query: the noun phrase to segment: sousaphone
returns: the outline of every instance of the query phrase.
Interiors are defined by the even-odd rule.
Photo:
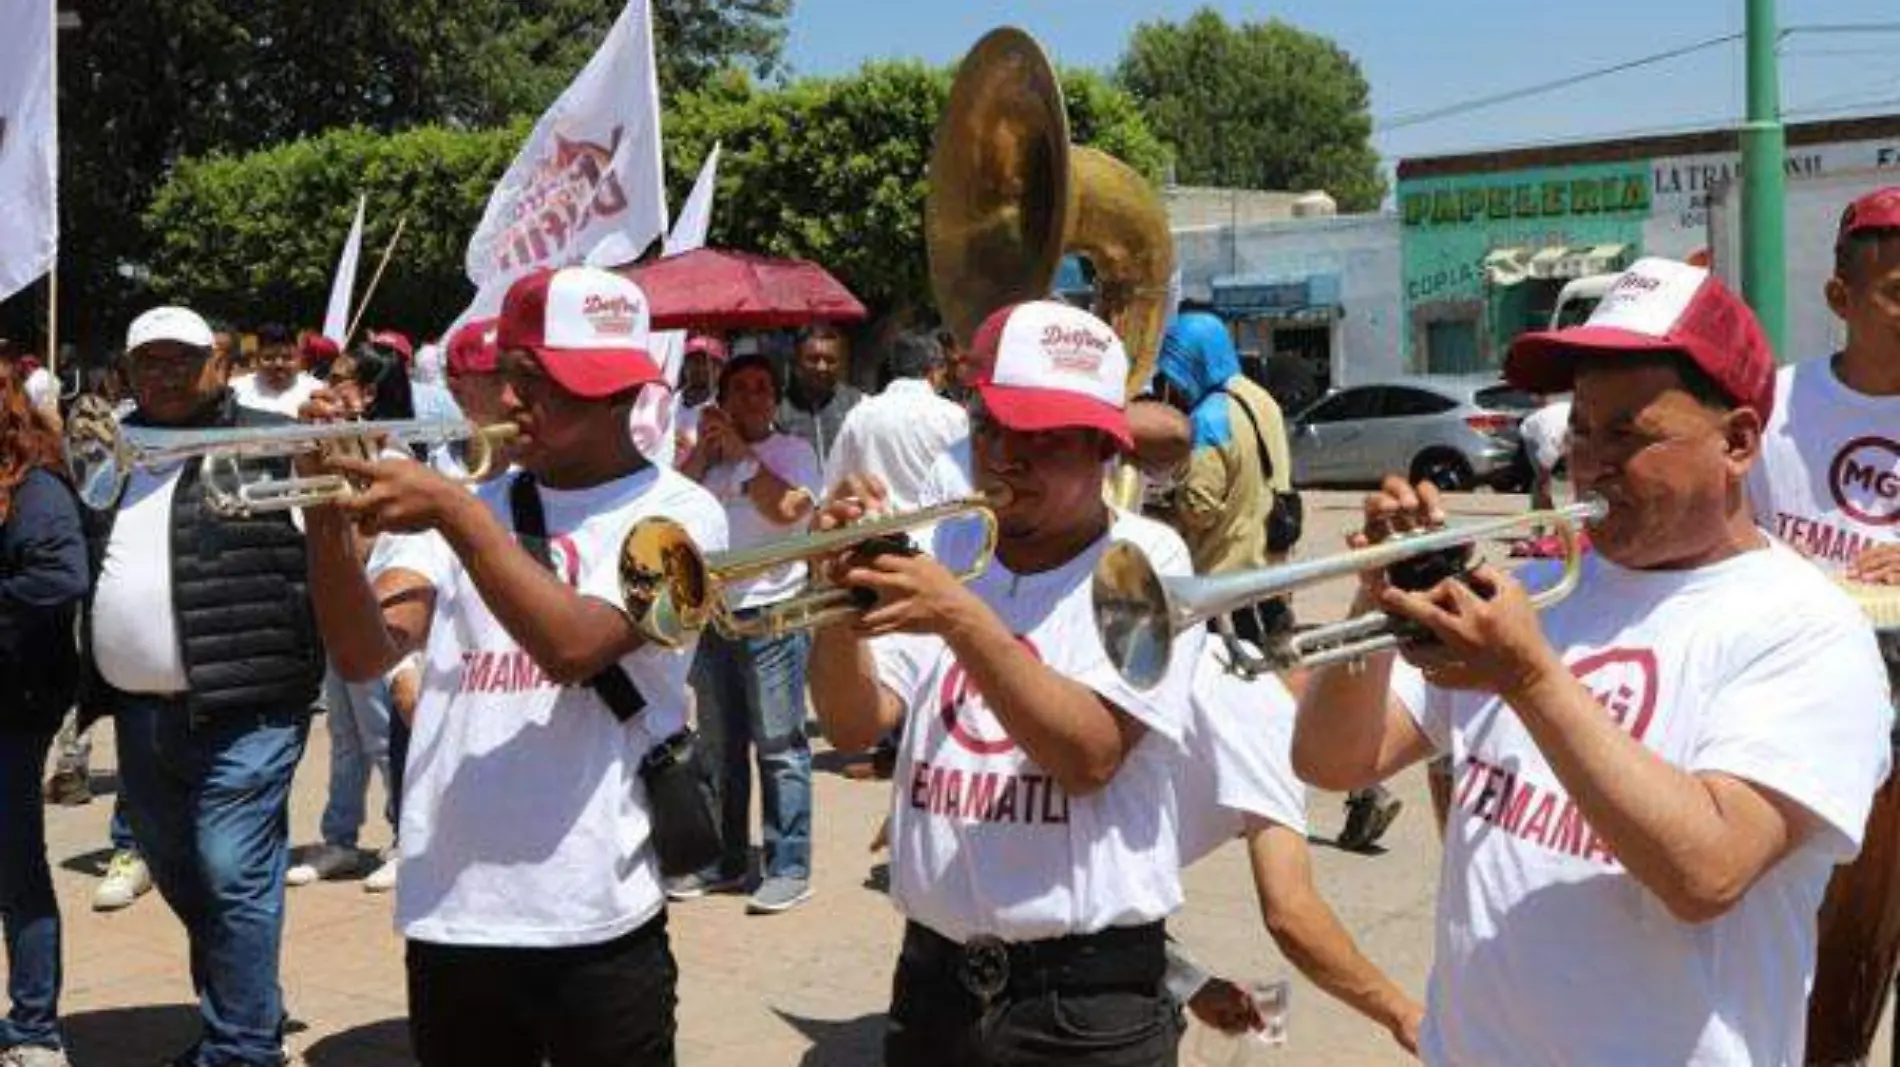
[[[1056,71],[1041,47],[1023,30],[1005,27],[989,32],[963,59],[936,131],[930,167],[925,229],[933,294],[946,324],[966,348],[986,316],[1009,303],[1050,297],[1062,257],[1071,251],[1086,256],[1096,273],[1096,313],[1116,329],[1130,358],[1129,396],[1144,388],[1152,373],[1165,320],[1174,256],[1165,210],[1152,185],[1135,170],[1101,150],[1071,145],[1064,98]]]

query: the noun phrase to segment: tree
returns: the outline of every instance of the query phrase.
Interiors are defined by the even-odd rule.
[[[1117,70],[1117,82],[1137,99],[1150,128],[1161,132],[1176,154],[1178,180],[1184,183],[1295,191],[1324,189],[1347,211],[1375,210],[1386,190],[1370,140],[1369,87],[1355,60],[1331,41],[1277,20],[1229,25],[1216,11],[1204,7],[1183,23],[1151,22],[1137,26]]]
[[[871,63],[849,78],[800,80],[778,91],[761,90],[743,78],[728,78],[676,101],[665,125],[670,184],[683,192],[714,141],[723,145],[711,240],[714,244],[813,259],[827,267],[877,312],[923,307],[931,304],[922,225],[934,126],[948,101],[951,72],[917,63]],[[1146,126],[1132,100],[1095,73],[1066,70],[1062,77],[1075,142],[1099,146],[1157,180],[1166,167],[1166,151]]]
[[[156,268],[137,221],[173,164],[184,157],[245,152],[344,127],[390,132],[434,124],[455,128],[491,128],[542,110],[578,71],[624,6],[625,0],[162,0],[72,0],[81,27],[61,36],[62,200],[62,320],[83,332],[123,322],[142,287],[142,271]],[[653,0],[663,92],[690,90],[714,71],[734,62],[765,74],[778,67],[789,0]]]
[[[470,132],[433,127],[388,136],[361,129],[340,131],[246,155],[215,155],[180,162],[143,219],[153,247],[152,289],[242,321],[313,322],[327,296],[330,274],[361,189],[371,198],[364,261],[379,256],[399,215],[409,213],[406,233],[365,321],[431,334],[451,321],[473,295],[463,275],[463,253],[490,191],[528,131],[525,118],[506,130]],[[671,203],[680,203],[714,140],[724,144],[711,240],[718,245],[814,259],[833,271],[876,312],[921,308],[930,303],[922,229],[927,170],[935,125],[948,99],[950,72],[912,63],[876,63],[849,77],[799,80],[781,88],[760,87],[742,73],[727,73],[702,91],[681,95],[663,118]],[[1104,148],[1156,179],[1166,166],[1165,150],[1144,124],[1132,100],[1097,74],[1071,71],[1063,76],[1074,139]]]

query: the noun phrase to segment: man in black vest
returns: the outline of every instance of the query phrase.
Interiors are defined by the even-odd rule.
[[[221,517],[208,507],[197,461],[133,472],[115,505],[95,517],[90,536],[97,577],[83,626],[92,694],[81,703],[115,715],[121,774],[133,827],[161,893],[185,927],[205,1031],[196,1044],[171,1062],[179,1067],[277,1067],[285,1061],[281,1038],[285,1016],[278,975],[287,855],[287,801],[323,672],[324,654],[310,609],[303,537],[284,511],[240,519]],[[212,331],[199,314],[169,306],[144,313],[129,327],[125,370],[139,407],[127,424],[169,428],[253,426],[286,422],[278,416],[239,407],[227,386],[228,360],[214,351]]]

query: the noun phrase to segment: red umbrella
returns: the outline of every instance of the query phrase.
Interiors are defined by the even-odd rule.
[[[649,298],[653,329],[687,329],[756,330],[801,326],[817,321],[856,322],[868,316],[865,307],[832,275],[816,263],[804,260],[780,259],[731,250],[705,248],[619,270],[638,284]]]

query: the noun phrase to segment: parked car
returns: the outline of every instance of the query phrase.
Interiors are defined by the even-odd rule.
[[[1297,485],[1374,485],[1388,473],[1403,472],[1414,482],[1429,481],[1446,490],[1465,491],[1484,485],[1514,491],[1527,472],[1520,460],[1519,421],[1538,406],[1534,397],[1491,377],[1412,376],[1343,389],[1328,395],[1295,416],[1288,428]]]

